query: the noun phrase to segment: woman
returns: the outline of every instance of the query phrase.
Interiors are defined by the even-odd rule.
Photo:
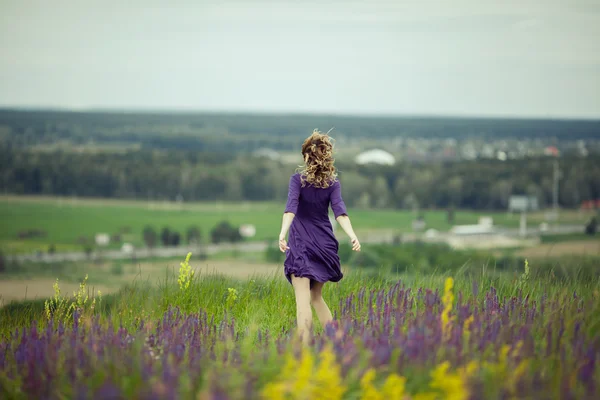
[[[302,146],[304,165],[301,171],[291,176],[287,202],[283,217],[279,243],[280,250],[287,253],[284,264],[285,276],[294,288],[297,310],[298,332],[304,344],[308,344],[312,320],[311,303],[315,310],[323,328],[332,320],[332,314],[322,296],[322,288],[327,281],[337,282],[342,279],[338,249],[339,245],[334,234],[328,215],[330,205],[335,218],[351,240],[353,251],[360,251],[361,246],[354,232],[341,195],[341,187],[334,167],[333,146],[330,137],[315,130],[312,135],[305,140]],[[285,240],[289,229],[289,247]]]

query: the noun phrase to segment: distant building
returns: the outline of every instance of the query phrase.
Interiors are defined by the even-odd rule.
[[[265,158],[276,161],[281,159],[281,155],[276,151],[272,149],[264,148],[262,148],[257,150],[252,154],[256,157],[263,158]]]
[[[535,211],[539,209],[537,197],[533,196],[519,195],[514,195],[509,197],[509,203],[508,207],[510,212]]]
[[[355,163],[362,165],[369,164],[394,165],[396,161],[393,155],[383,150],[377,149],[373,149],[359,154],[355,159]]]

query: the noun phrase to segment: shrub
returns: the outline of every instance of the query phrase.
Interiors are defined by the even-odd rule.
[[[233,243],[241,241],[242,237],[238,230],[227,221],[222,221],[212,229],[211,234],[211,242],[217,244],[223,242],[228,242]]]
[[[158,236],[155,230],[150,226],[146,226],[143,231],[143,240],[147,247],[152,248],[156,246],[158,238]]]
[[[175,232],[171,232],[169,239],[169,242],[171,246],[175,246],[173,247],[179,246],[181,239],[181,237],[179,233],[174,231]]]
[[[161,232],[161,235],[160,235],[163,246],[169,246],[170,243],[171,233],[168,227],[164,227]]]
[[[186,240],[188,244],[192,245],[199,244],[201,240],[202,235],[200,229],[196,226],[190,226],[187,231]]]

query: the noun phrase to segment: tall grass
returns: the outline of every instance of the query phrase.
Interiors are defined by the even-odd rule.
[[[536,271],[536,265],[523,265],[517,275],[483,267],[478,270],[456,268],[450,272],[393,274],[393,268],[352,269],[340,283],[325,285],[324,296],[335,315],[335,324],[322,329],[315,316],[315,346],[301,352],[295,346],[295,302],[292,288],[280,273],[238,280],[218,275],[190,275],[184,261],[178,274],[167,271],[157,285],[139,281],[91,305],[96,293],[85,291],[90,301],[84,303],[82,294],[68,301],[76,303],[74,315],[66,317],[42,302],[11,304],[0,310],[0,384],[8,398],[84,396],[94,398],[119,395],[129,398],[283,398],[288,387],[295,387],[302,398],[399,398],[407,394],[414,398],[536,398],[593,398],[600,383],[600,370],[596,356],[600,351],[600,298],[597,280],[582,279],[576,275],[561,278],[550,272]],[[32,384],[42,378],[46,386]]]

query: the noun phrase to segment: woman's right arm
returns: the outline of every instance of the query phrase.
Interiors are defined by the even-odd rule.
[[[360,251],[361,247],[357,237],[353,230],[352,225],[350,219],[347,215],[341,215],[336,218],[337,221],[345,232],[350,238],[353,246],[352,249],[355,251]]]
[[[338,180],[332,190],[330,200],[332,209],[336,220],[340,225],[347,235],[350,237],[352,245],[352,249],[356,251],[360,251],[360,243],[355,233],[354,233],[350,219],[347,213],[346,207],[341,195],[341,185]]]

